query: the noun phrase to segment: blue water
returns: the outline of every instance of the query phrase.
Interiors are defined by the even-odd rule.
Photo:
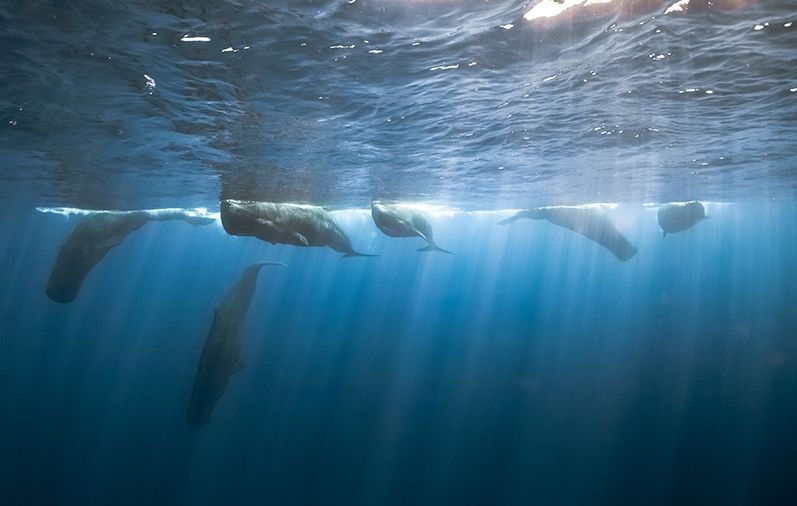
[[[797,504],[797,454],[797,57],[796,2],[692,1],[689,12],[664,14],[671,1],[617,2],[591,10],[577,6],[548,21],[523,19],[537,1],[306,0],[197,2],[127,0],[118,2],[0,2],[0,447],[0,505],[441,504],[516,505]],[[73,303],[57,304],[44,291],[60,246],[82,215],[50,213],[52,207],[97,210],[204,207],[215,214],[224,198],[326,205],[358,251],[379,254],[374,258],[345,258],[328,248],[300,248],[227,235],[220,223],[194,227],[179,221],[151,222],[130,235],[90,272]],[[203,427],[188,426],[186,412],[202,348],[218,305],[246,267],[258,261],[282,261],[287,267],[264,267],[243,330],[242,364]],[[522,207],[598,203],[639,251],[626,263],[579,235],[542,220],[496,225]],[[373,224],[368,208],[372,198],[415,202],[428,211],[438,245],[456,254],[418,253],[423,240],[386,238]],[[703,200],[711,218],[663,239],[655,218],[658,202]]]
[[[0,447],[4,453],[3,492],[20,504],[441,504],[621,504],[761,504],[790,497],[796,455],[797,332],[794,206],[708,205],[711,218],[689,231],[662,239],[652,209],[612,209],[641,252],[625,264],[588,240],[547,223],[525,221],[506,228],[495,225],[501,213],[437,213],[436,240],[457,255],[415,253],[420,239],[392,240],[379,234],[365,210],[335,214],[358,248],[379,253],[381,257],[344,259],[331,250],[265,245],[254,238],[229,238],[218,225],[196,228],[180,223],[153,223],[134,233],[89,275],[77,299],[68,306],[48,301],[43,290],[58,244],[77,219],[28,211],[2,215],[4,287],[0,301],[3,340],[0,373],[5,409],[0,421]],[[246,265],[265,259],[285,262],[288,268],[264,268],[244,329],[243,371],[235,375],[207,425],[196,429],[185,424],[185,411],[202,345],[215,307]]]

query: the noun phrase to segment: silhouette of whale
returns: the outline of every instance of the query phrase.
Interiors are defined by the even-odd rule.
[[[217,402],[225,391],[231,377],[243,368],[243,364],[240,360],[242,342],[240,330],[248,312],[256,288],[258,272],[265,265],[286,265],[281,263],[263,262],[252,265],[245,269],[234,286],[229,291],[221,303],[215,308],[212,326],[203,346],[185,419],[189,425],[199,427],[208,421]]]
[[[657,221],[663,232],[664,238],[669,234],[687,230],[699,222],[707,218],[704,207],[700,201],[690,201],[689,202],[667,203],[660,206],[657,213]]]
[[[603,211],[593,208],[557,206],[555,207],[544,207],[521,211],[498,223],[502,225],[508,224],[522,218],[538,219],[545,219],[554,224],[576,232],[599,244],[613,253],[618,260],[627,261],[637,254],[638,248],[629,242],[626,237],[621,234]]]
[[[183,220],[193,225],[202,225],[213,223],[215,219],[192,211],[175,209],[161,209],[159,210],[112,211],[100,211],[92,212],[80,220],[67,237],[60,248],[51,272],[46,289],[46,295],[55,302],[68,303],[75,299],[85,278],[110,250],[122,243],[128,235],[151,221]]]
[[[361,256],[374,256],[355,251],[348,237],[338,225],[328,211],[318,206],[234,200],[223,200],[220,204],[222,226],[228,234],[239,236],[252,236],[273,244],[277,243],[308,247],[327,247],[344,254],[344,257]]]
[[[428,243],[426,247],[416,250],[425,252],[432,251],[438,251],[449,254],[453,253],[438,246],[434,241],[432,228],[427,216],[422,212],[402,206],[385,204],[378,200],[373,200],[371,207],[372,218],[379,229],[386,235],[390,237],[420,237]]]

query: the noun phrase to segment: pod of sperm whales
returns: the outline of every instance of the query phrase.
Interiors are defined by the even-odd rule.
[[[498,223],[504,225],[522,218],[538,219],[545,219],[554,224],[576,232],[596,242],[613,253],[618,260],[626,261],[632,258],[637,252],[638,248],[629,242],[613,224],[603,211],[594,208],[572,207],[545,207],[521,211]]]
[[[265,265],[286,265],[280,263],[265,262],[252,265],[245,269],[234,286],[229,291],[221,303],[215,308],[212,326],[203,346],[185,419],[189,425],[197,427],[207,423],[215,405],[225,391],[231,377],[244,367],[240,359],[242,344],[240,329],[246,317],[256,288],[259,271]]]
[[[194,225],[203,225],[215,222],[214,218],[199,214],[193,211],[174,209],[119,211],[99,211],[90,213],[79,221],[61,246],[51,272],[46,289],[46,295],[55,302],[68,303],[75,299],[85,278],[110,250],[122,243],[128,235],[151,221],[182,220]]]
[[[403,206],[386,204],[378,200],[373,200],[371,208],[372,217],[377,227],[386,235],[390,237],[420,237],[429,244],[425,247],[416,251],[437,251],[450,254],[454,253],[437,246],[434,240],[432,228],[427,216],[422,212]]]
[[[355,251],[350,240],[328,212],[323,207],[305,205],[233,200],[223,200],[220,204],[221,221],[226,232],[231,235],[242,236],[252,236],[267,242],[309,247],[327,247],[344,254],[344,257],[361,256],[372,256]]]
[[[665,238],[668,234],[687,230],[699,222],[707,218],[704,207],[701,202],[697,201],[670,203],[661,205],[658,210],[657,217],[658,223],[663,232]]]

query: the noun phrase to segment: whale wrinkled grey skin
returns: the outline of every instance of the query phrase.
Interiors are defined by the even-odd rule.
[[[434,240],[432,227],[427,217],[424,213],[411,209],[394,205],[389,205],[377,200],[373,200],[371,208],[372,218],[379,229],[386,235],[390,237],[422,237],[429,245],[416,251],[436,251],[450,254],[454,253],[437,246]]]
[[[293,204],[230,200],[223,200],[220,204],[221,221],[226,232],[231,235],[242,236],[252,236],[267,242],[309,247],[327,247],[344,254],[344,257],[363,256],[375,256],[356,252],[349,239],[333,218],[330,213],[321,207]]]
[[[661,205],[658,210],[657,219],[665,238],[668,234],[687,230],[699,222],[707,218],[704,207],[700,201],[691,201],[690,202],[674,203],[669,203]]]
[[[182,220],[195,225],[203,225],[215,222],[213,218],[181,210],[162,210],[114,211],[99,211],[89,214],[79,221],[61,246],[51,272],[46,289],[46,295],[55,302],[68,303],[75,299],[85,278],[110,250],[122,243],[128,235],[151,221]]]
[[[592,208],[570,207],[544,207],[528,210],[524,210],[498,223],[503,225],[513,222],[521,218],[540,219],[545,219],[554,224],[576,232],[596,242],[613,253],[618,260],[627,261],[637,254],[638,248],[629,242],[615,226],[602,210]]]
[[[240,357],[242,345],[240,330],[247,314],[256,288],[258,272],[265,265],[276,265],[285,266],[285,264],[272,262],[265,262],[252,265],[245,269],[234,286],[229,291],[221,303],[215,309],[211,329],[205,341],[201,354],[185,419],[189,425],[196,427],[207,424],[215,405],[225,391],[232,375],[240,371],[243,367]]]

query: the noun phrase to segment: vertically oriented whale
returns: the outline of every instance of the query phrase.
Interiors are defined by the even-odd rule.
[[[678,202],[662,204],[659,208],[657,214],[658,223],[663,232],[665,238],[668,234],[687,230],[699,222],[707,218],[704,207],[700,201],[690,201],[688,202]]]
[[[522,218],[538,219],[545,219],[554,224],[576,232],[596,242],[613,253],[618,260],[627,261],[637,254],[638,248],[632,244],[628,240],[614,225],[604,212],[595,208],[560,206],[544,207],[521,211],[498,223],[504,225]]]
[[[191,211],[178,209],[160,209],[154,210],[119,211],[101,211],[91,212],[79,221],[60,247],[45,290],[49,298],[58,303],[69,303],[75,299],[85,278],[110,250],[122,243],[128,235],[151,221],[182,220],[194,225],[203,225],[215,222],[214,218]]]
[[[227,199],[220,202],[221,221],[226,232],[231,235],[242,236],[252,236],[267,242],[309,247],[321,247],[326,246],[341,253],[346,257],[359,256],[372,256],[355,251],[349,239],[328,211],[321,207],[308,205],[232,200]]]
[[[390,237],[420,237],[429,244],[425,247],[416,251],[438,251],[450,254],[454,254],[436,245],[433,236],[433,230],[427,216],[422,212],[403,206],[386,204],[378,200],[373,200],[371,207],[372,218],[379,229],[386,235]]]
[[[258,272],[265,265],[285,265],[280,263],[264,262],[252,265],[245,269],[234,286],[229,291],[221,303],[215,308],[212,325],[202,350],[186,415],[186,422],[192,426],[201,426],[208,421],[215,405],[225,391],[232,375],[241,370],[244,366],[240,359],[242,344],[240,329],[246,317],[256,288]]]

